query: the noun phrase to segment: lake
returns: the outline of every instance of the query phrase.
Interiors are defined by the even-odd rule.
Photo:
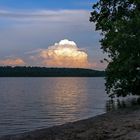
[[[29,131],[37,129],[45,128],[51,126],[61,124],[86,118],[98,115],[106,112],[106,106],[107,96],[105,92],[105,88],[104,84],[105,82],[104,78],[0,78],[0,136],[10,134],[20,133]]]

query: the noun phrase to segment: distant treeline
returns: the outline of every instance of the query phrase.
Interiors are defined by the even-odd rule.
[[[4,66],[6,67],[0,66],[0,77],[103,77],[105,76],[105,72],[104,71],[100,71],[88,69],[76,68],[54,68],[38,67],[16,67]]]

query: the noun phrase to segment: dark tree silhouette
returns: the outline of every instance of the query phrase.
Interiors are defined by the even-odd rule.
[[[100,30],[102,32],[103,38],[100,42],[102,47],[101,47],[104,51],[104,52],[108,54],[108,63],[109,63],[106,70],[106,90],[109,95],[109,96],[113,97],[114,95],[117,96],[126,96],[131,94],[134,95],[140,95],[140,0],[100,0],[95,4],[93,6],[93,12],[91,12],[91,14],[90,21],[95,23],[96,25],[96,30]]]
[[[104,71],[100,71],[88,69],[72,68],[54,68],[38,67],[12,67],[8,66],[6,67],[0,67],[0,77],[101,77],[105,76],[105,72]]]

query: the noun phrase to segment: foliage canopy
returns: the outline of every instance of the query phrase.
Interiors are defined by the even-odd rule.
[[[93,10],[91,13],[90,21],[95,23],[96,27],[96,30],[100,30],[102,32],[103,38],[104,39],[100,40],[103,51],[108,54],[108,59],[105,61],[108,61],[108,65],[106,69],[106,90],[110,97],[116,96],[139,95],[140,95],[140,0],[100,0],[95,4],[93,6]]]
[[[90,69],[74,68],[55,68],[39,67],[27,67],[23,66],[25,67],[15,66],[17,67],[6,66],[4,67],[0,66],[0,77],[101,77],[105,76],[105,72],[103,71],[99,71]]]

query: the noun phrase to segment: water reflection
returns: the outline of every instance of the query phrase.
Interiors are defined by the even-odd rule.
[[[46,91],[42,96],[42,102],[45,102],[46,105],[43,106],[46,111],[47,111],[49,116],[51,116],[51,119],[53,119],[53,122],[59,122],[64,123],[70,121],[76,120],[80,117],[77,114],[81,111],[82,113],[82,109],[86,106],[88,98],[87,93],[88,95],[87,86],[86,88],[87,81],[79,78],[61,78],[61,81],[60,78],[55,78],[51,84],[51,89],[49,89],[49,91],[50,93],[48,97],[48,86],[46,86],[46,89],[43,88],[44,91]],[[45,97],[46,95],[46,98],[43,97]],[[82,88],[81,86],[82,84]],[[45,93],[45,96],[44,95]]]
[[[26,131],[29,131],[42,128],[73,121],[90,117],[105,113],[105,105],[107,97],[105,93],[104,80],[103,78],[1,78],[0,81],[0,135],[12,134],[17,133],[22,133]]]
[[[138,97],[128,97],[130,98],[125,98],[111,99],[106,102],[106,112],[113,111],[111,110],[116,110],[122,108],[130,107],[136,105],[140,105],[140,98]]]

